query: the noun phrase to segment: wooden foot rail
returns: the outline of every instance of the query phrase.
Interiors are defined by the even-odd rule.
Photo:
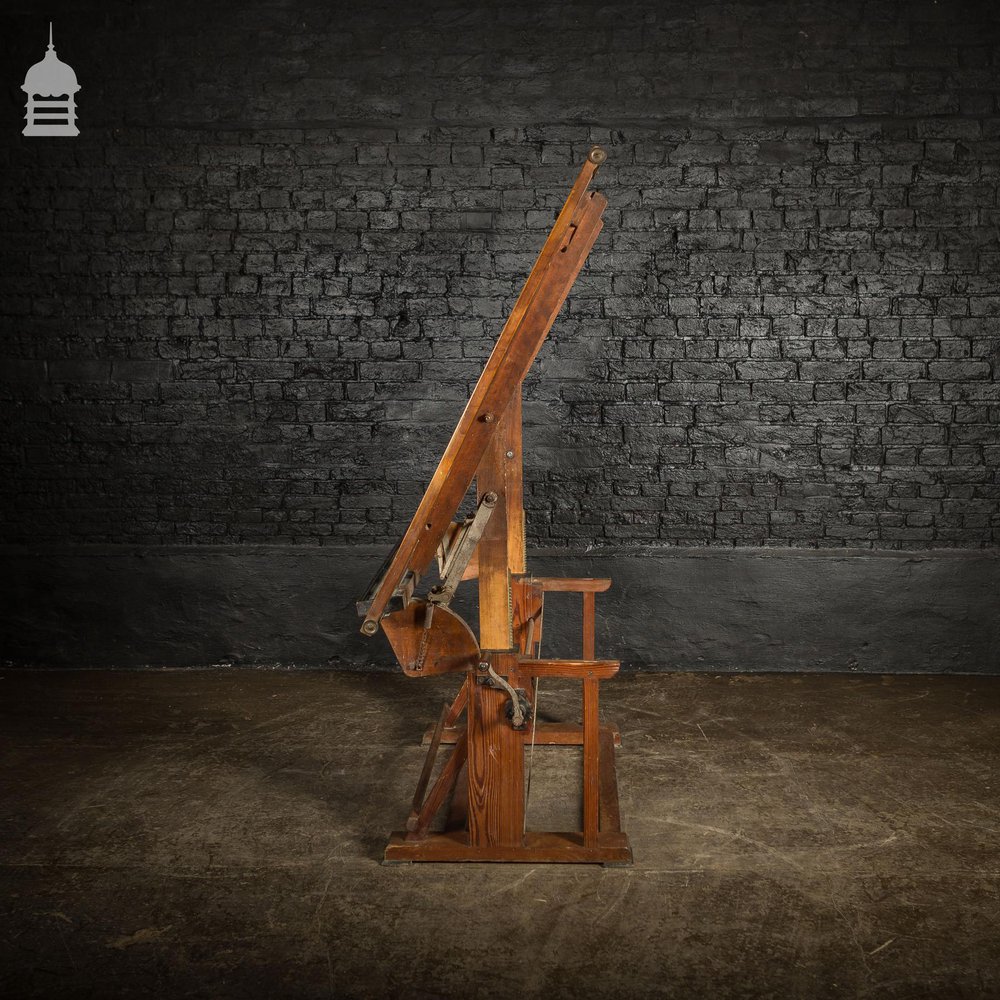
[[[583,746],[583,728],[581,723],[561,722],[543,722],[539,721],[533,734],[532,726],[530,722],[521,733],[522,741],[529,744],[534,742],[536,746]],[[441,735],[441,745],[453,745],[465,730],[464,723],[453,726],[446,726]],[[617,726],[610,725],[605,727],[610,733],[615,747],[620,747],[622,743],[621,733]],[[421,742],[425,746],[430,743],[436,728],[436,724],[429,727],[425,732]]]

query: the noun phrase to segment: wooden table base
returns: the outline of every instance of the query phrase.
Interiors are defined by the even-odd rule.
[[[543,863],[593,863],[611,866],[623,866],[632,864],[632,853],[627,835],[621,831],[614,749],[621,736],[614,726],[601,726],[599,730],[599,832],[588,843],[583,832],[528,831],[520,844],[472,844],[467,821],[466,771],[464,765],[455,782],[445,830],[441,832],[399,831],[392,834],[384,852],[384,864],[399,864],[417,862],[520,862]],[[567,733],[561,724],[554,724],[559,735],[565,737],[548,745],[579,745],[583,739],[565,739]],[[581,727],[571,727],[582,735]]]

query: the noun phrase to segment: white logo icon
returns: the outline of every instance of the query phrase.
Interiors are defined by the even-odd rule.
[[[50,21],[48,49],[43,59],[29,68],[21,89],[27,94],[26,125],[21,134],[28,136],[76,136],[80,133],[76,123],[75,95],[80,89],[75,72],[70,66],[58,59],[52,41],[52,25]]]

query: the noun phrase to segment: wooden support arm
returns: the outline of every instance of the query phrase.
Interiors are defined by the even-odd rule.
[[[611,585],[611,579],[595,578],[568,578],[534,577],[533,582],[541,585],[543,592],[595,593],[607,591]]]
[[[620,668],[620,662],[612,660],[529,659],[518,659],[517,666],[518,673],[530,677],[561,677],[580,680],[591,679],[607,679],[617,674]]]

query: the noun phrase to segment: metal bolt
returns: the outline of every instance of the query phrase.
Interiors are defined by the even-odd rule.
[[[506,452],[506,458],[509,459],[513,459],[514,457],[514,453],[511,449]]]
[[[495,415],[491,412],[484,413],[482,418],[484,422],[488,423],[492,423],[495,419]]]
[[[363,623],[361,631],[367,635],[374,635],[377,630],[377,623],[372,620],[367,620]]]

